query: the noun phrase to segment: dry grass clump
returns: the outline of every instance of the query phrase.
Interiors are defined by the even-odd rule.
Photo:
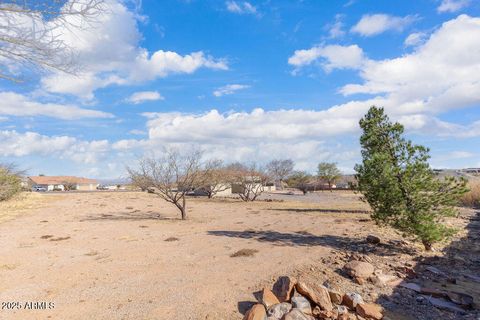
[[[242,249],[230,255],[230,257],[248,257],[253,256],[259,251],[255,249]]]
[[[25,211],[39,208],[55,198],[52,196],[47,197],[38,193],[28,192],[23,192],[14,196],[10,199],[6,201],[0,201],[0,222],[6,221],[11,219]]]
[[[470,190],[470,191],[464,194],[460,200],[460,203],[464,206],[475,208],[479,208],[480,206],[480,180],[475,180],[477,181],[470,181],[468,186]]]

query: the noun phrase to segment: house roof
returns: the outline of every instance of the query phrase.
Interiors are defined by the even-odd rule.
[[[29,176],[31,177],[27,177],[36,184],[40,185],[44,185],[61,184],[66,182],[78,184],[97,184],[97,180],[93,179],[71,176]]]

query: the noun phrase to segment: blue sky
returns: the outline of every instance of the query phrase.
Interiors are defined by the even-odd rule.
[[[0,79],[0,161],[16,163],[31,174],[67,174],[103,178],[118,178],[124,176],[125,166],[145,154],[158,154],[165,148],[203,148],[205,156],[224,160],[265,163],[274,158],[292,158],[297,164],[297,169],[313,171],[319,161],[336,161],[342,170],[349,173],[360,159],[358,120],[372,104],[385,107],[391,118],[405,125],[408,137],[431,148],[431,166],[454,168],[480,166],[480,3],[472,0],[433,0],[399,1],[362,0],[234,1],[206,0],[132,1],[108,0],[109,10],[103,14],[94,28],[78,30],[57,30],[59,37],[77,52],[77,62],[81,67],[75,76],[53,71],[34,73],[3,61],[2,69],[13,69],[25,79],[19,84]]]

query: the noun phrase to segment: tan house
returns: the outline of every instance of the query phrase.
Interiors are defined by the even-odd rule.
[[[47,191],[52,191],[56,190],[63,191],[68,190],[91,191],[96,189],[99,184],[96,179],[90,179],[81,177],[69,176],[29,176],[28,181],[29,185],[33,188],[43,188]]]

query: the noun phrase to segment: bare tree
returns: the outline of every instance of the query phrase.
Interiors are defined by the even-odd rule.
[[[20,82],[18,75],[18,67],[58,70],[70,73],[75,73],[76,67],[74,60],[75,52],[65,42],[62,38],[62,34],[67,30],[72,31],[89,27],[101,13],[106,10],[105,0],[0,0],[0,64],[1,68],[0,77],[11,81]]]
[[[77,185],[77,183],[72,179],[68,179],[64,181],[63,180],[62,184],[64,188],[64,191],[71,191],[76,189]]]
[[[226,169],[221,160],[216,159],[214,160],[210,160],[205,166],[205,171],[203,176],[203,180],[200,186],[197,190],[201,190],[207,194],[208,198],[213,198],[217,193],[222,192],[231,188],[231,180],[229,176],[229,171]]]
[[[139,167],[137,170],[126,167],[133,184],[141,180],[142,186],[148,185],[148,190],[157,195],[166,201],[175,205],[180,211],[182,220],[187,220],[186,199],[186,193],[193,190],[197,186],[204,180],[203,176],[205,172],[202,167],[201,162],[202,153],[197,150],[190,152],[186,154],[182,154],[175,150],[167,150],[162,158],[145,158],[139,161]]]
[[[227,167],[229,174],[232,186],[232,192],[237,193],[242,200],[247,202],[250,201],[255,201],[264,191],[264,187],[267,182],[269,178],[263,169],[259,167],[254,163],[248,166],[239,163],[235,163]]]
[[[275,182],[278,182],[279,189],[283,189],[282,182],[292,173],[294,168],[294,164],[293,160],[289,159],[287,159],[281,160],[277,159],[269,162],[266,166],[268,174],[272,176],[273,179],[274,177]]]

